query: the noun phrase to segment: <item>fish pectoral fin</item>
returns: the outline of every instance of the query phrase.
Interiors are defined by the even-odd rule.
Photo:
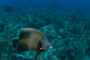
[[[45,47],[41,47],[40,50],[43,50],[44,48]]]

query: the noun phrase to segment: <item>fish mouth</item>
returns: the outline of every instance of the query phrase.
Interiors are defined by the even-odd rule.
[[[52,47],[53,46],[50,46],[50,50]]]

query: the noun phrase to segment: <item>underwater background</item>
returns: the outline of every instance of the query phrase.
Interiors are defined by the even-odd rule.
[[[21,32],[17,29],[24,28],[35,28],[41,31],[46,35],[50,42],[53,48],[50,49],[46,51],[41,53],[37,58],[36,60],[90,60],[90,0],[0,0],[0,60],[33,60],[33,58],[36,54],[36,52],[32,51],[26,51],[21,54],[17,54],[16,51],[17,50],[13,48],[13,42],[12,44],[13,39],[18,38],[20,33]]]

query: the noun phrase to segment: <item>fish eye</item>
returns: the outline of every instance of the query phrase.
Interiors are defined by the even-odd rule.
[[[47,42],[46,45],[50,45],[51,44]]]

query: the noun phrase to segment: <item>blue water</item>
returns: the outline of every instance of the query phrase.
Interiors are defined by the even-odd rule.
[[[90,0],[0,0],[0,60],[90,60]],[[13,48],[13,40],[17,38],[19,40],[20,30],[18,30],[23,28],[33,28],[37,29],[47,36],[48,39],[52,48],[45,51],[41,53],[34,59],[34,57],[36,54],[36,52],[34,51],[25,51],[19,54],[17,52],[17,48]]]

